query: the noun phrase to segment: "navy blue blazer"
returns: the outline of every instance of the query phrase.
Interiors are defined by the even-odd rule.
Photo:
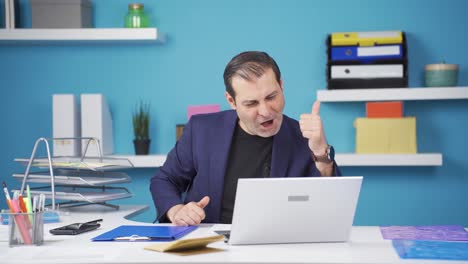
[[[225,173],[228,161],[232,139],[238,119],[235,110],[228,110],[216,113],[197,115],[193,115],[185,127],[183,134],[174,147],[169,153],[164,164],[152,179],[150,188],[155,206],[157,210],[159,222],[167,222],[166,213],[172,206],[200,200],[205,196],[210,196],[210,202],[205,209],[206,217],[203,222],[210,223],[218,223],[220,218]],[[312,158],[307,139],[302,136],[298,121],[283,115],[282,125],[278,133],[274,136],[273,143],[271,167],[271,177],[298,177],[321,176]],[[338,168],[335,164],[334,175],[341,175]],[[185,199],[181,196],[186,191]]]

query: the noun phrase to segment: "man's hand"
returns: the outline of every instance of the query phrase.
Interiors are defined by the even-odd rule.
[[[310,114],[301,114],[299,122],[301,131],[304,137],[308,139],[308,145],[311,151],[316,155],[324,155],[327,148],[328,147],[321,119],[319,115],[320,107],[320,101],[315,101],[312,107],[312,110]]]
[[[308,139],[308,145],[311,151],[317,156],[321,156],[326,154],[326,150],[328,146],[325,135],[321,119],[319,115],[320,107],[320,101],[315,101],[312,107],[312,110],[310,114],[301,114],[299,122],[301,131],[304,137]],[[316,162],[315,164],[317,168],[320,172],[322,176],[332,176],[334,168],[332,163]]]
[[[179,226],[197,225],[201,223],[201,221],[205,219],[205,213],[204,209],[208,204],[210,200],[209,196],[205,196],[198,202],[191,202],[184,205],[180,204],[174,206],[169,209],[167,213],[167,216],[172,223]]]

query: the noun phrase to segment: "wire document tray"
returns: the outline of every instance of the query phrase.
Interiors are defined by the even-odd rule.
[[[12,176],[22,181],[22,185],[20,191],[21,194],[25,191],[26,183],[45,184],[44,186],[39,186],[31,188],[31,194],[44,194],[51,202],[52,209],[55,210],[56,200],[62,200],[61,205],[74,206],[90,204],[99,204],[118,209],[119,206],[106,203],[107,201],[131,197],[131,193],[125,187],[109,187],[108,184],[125,183],[132,181],[126,173],[116,171],[116,170],[133,168],[133,164],[126,158],[103,157],[98,139],[94,138],[40,138],[36,140],[30,159],[22,158],[17,158],[15,161],[25,165],[26,169],[24,173],[16,173]],[[79,157],[55,157],[51,155],[49,142],[60,141],[65,140],[77,140],[86,141],[83,155]],[[98,157],[86,157],[87,152],[90,141],[95,141],[97,149]],[[46,157],[36,157],[37,148],[40,143],[44,143],[46,150]],[[60,191],[55,190],[56,187],[61,187]],[[32,168],[37,171],[31,171]]]
[[[82,171],[76,172],[68,170],[56,169],[54,175],[56,184],[67,185],[92,186],[101,186],[109,184],[126,183],[131,181],[130,177],[126,174],[121,172],[106,172]],[[30,173],[28,178],[28,182],[41,183],[45,184],[50,183],[50,175],[49,171],[41,171],[43,172]],[[13,177],[18,179],[22,181],[24,174],[13,174]]]

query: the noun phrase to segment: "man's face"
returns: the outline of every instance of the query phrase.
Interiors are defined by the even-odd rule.
[[[283,117],[282,114],[285,102],[284,100],[282,79],[279,84],[276,80],[275,75],[272,69],[268,69],[260,78],[248,81],[236,75],[232,79],[232,86],[236,94],[234,99],[226,92],[226,98],[231,107],[236,110],[239,118],[239,124],[242,129],[249,134],[264,137],[270,137],[275,135],[280,129]]]

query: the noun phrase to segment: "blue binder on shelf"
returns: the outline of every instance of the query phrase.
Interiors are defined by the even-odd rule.
[[[403,60],[403,54],[402,45],[381,45],[383,46],[361,47],[355,46],[333,47],[331,49],[331,61],[358,61],[365,64],[372,63],[381,60]]]
[[[127,225],[123,225],[104,233],[96,237],[92,238],[92,241],[149,241],[172,241],[177,239],[191,232],[197,228],[197,226],[186,226],[188,227],[180,226],[141,226]]]

